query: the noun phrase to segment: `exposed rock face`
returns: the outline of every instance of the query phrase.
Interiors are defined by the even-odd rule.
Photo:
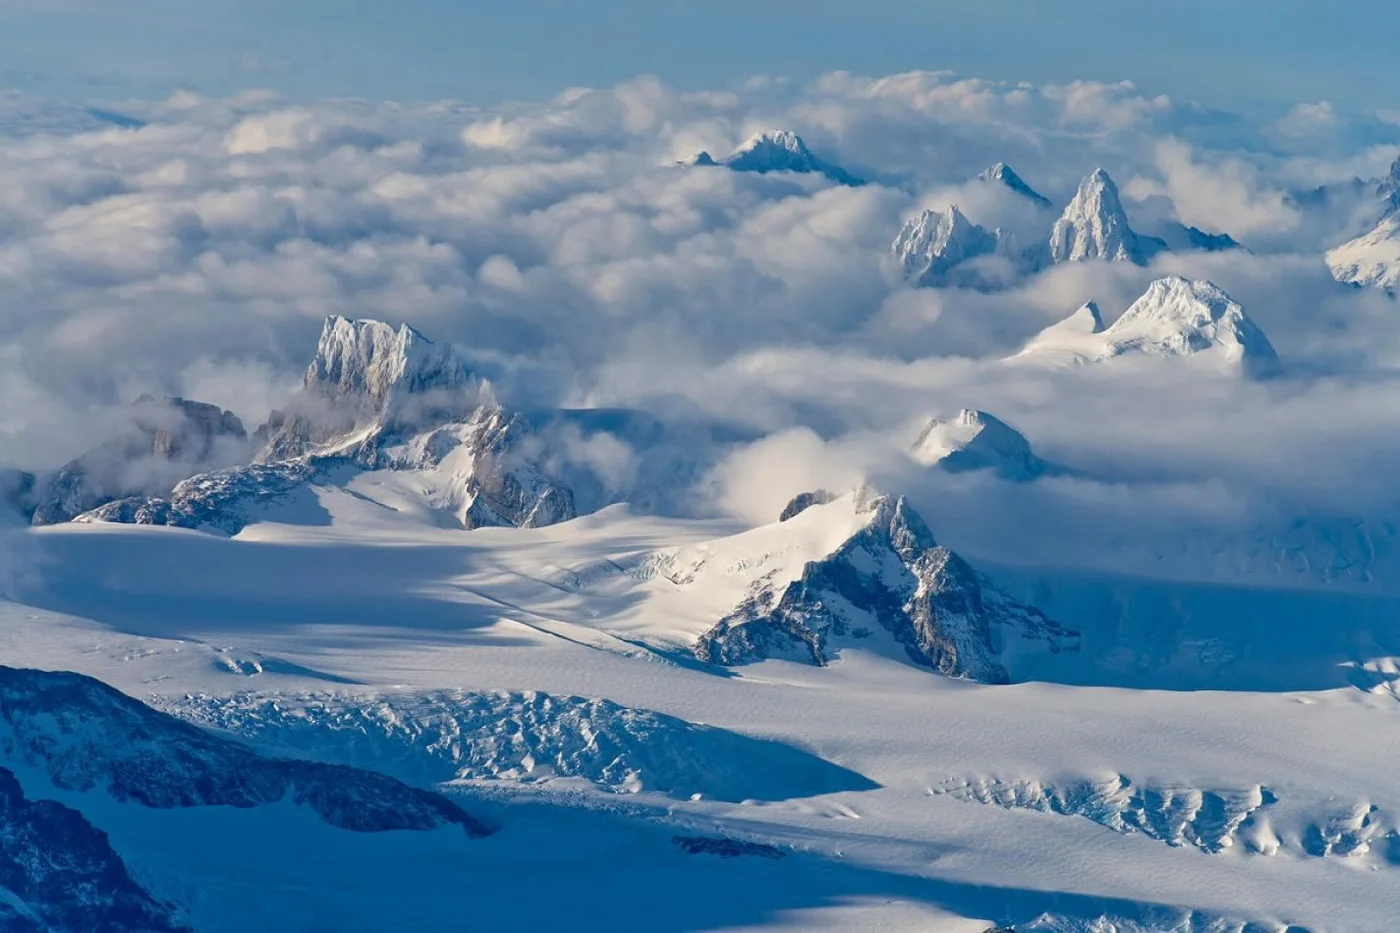
[[[1377,194],[1383,202],[1383,211],[1387,215],[1400,211],[1400,157],[1397,157],[1392,163],[1387,174],[1377,185]]]
[[[1035,455],[1024,436],[994,416],[980,410],[964,409],[953,419],[930,419],[912,448],[915,458],[928,465],[936,465],[953,473],[987,469],[994,471],[1003,478],[1018,482],[1028,481],[1052,471],[1050,465]]]
[[[176,398],[156,399],[145,395],[132,406],[130,420],[115,437],[60,468],[36,495],[32,518],[35,524],[61,523],[111,501],[127,497],[164,495],[181,479],[199,471],[245,459],[248,453],[246,432],[238,417],[213,405]]]
[[[816,156],[798,135],[787,130],[770,130],[752,137],[727,157],[717,162],[706,152],[699,153],[688,162],[699,167],[720,165],[735,171],[761,173],[784,171],[805,174],[820,174],[842,185],[857,186],[865,183],[838,166],[827,162]]]
[[[1000,184],[1019,195],[1034,203],[1040,207],[1047,208],[1051,207],[1051,202],[1032,188],[1009,166],[1003,162],[999,162],[979,174],[979,179],[986,182]]]
[[[1053,227],[1049,242],[1049,260],[1055,263],[1092,260],[1125,261],[1142,265],[1166,246],[1162,241],[1149,237],[1141,237],[1131,229],[1115,183],[1103,169],[1097,169],[1082,181],[1076,195]]]
[[[913,662],[944,675],[994,683],[1008,682],[1009,674],[999,659],[1013,638],[1034,643],[1036,649],[1056,652],[1078,649],[1078,637],[1033,607],[1019,603],[1001,591],[952,552],[938,545],[926,525],[903,498],[877,497],[857,505],[868,518],[860,530],[824,559],[807,562],[798,579],[778,588],[769,579],[756,582],[743,604],[702,636],[695,647],[696,656],[707,663],[740,664],[768,657],[791,657],[825,665],[838,639],[870,637],[872,624],[888,632]]]
[[[285,412],[278,412],[255,435],[265,449],[255,464],[194,475],[177,484],[166,500],[143,496],[120,500],[80,514],[79,521],[115,521],[214,529],[235,535],[265,507],[340,469],[417,472],[429,479],[431,505],[454,514],[465,529],[489,526],[539,527],[576,517],[570,488],[548,478],[534,461],[540,453],[528,421],[497,403],[486,383],[474,376],[450,345],[431,341],[410,327],[332,317],[325,322],[316,354],[304,377],[302,391]]]
[[[957,206],[953,205],[945,212],[924,211],[918,217],[907,222],[891,244],[891,251],[906,281],[913,287],[939,286],[948,283],[956,267],[969,260],[998,252],[999,235],[969,221]]]
[[[779,516],[779,522],[784,522],[796,517],[814,505],[821,505],[833,501],[836,497],[834,493],[824,489],[820,489],[810,492],[802,493],[794,497],[784,508]]]
[[[109,933],[189,933],[175,920],[173,906],[160,902],[133,880],[119,855],[113,849],[106,834],[91,825],[81,813],[55,801],[28,799],[12,771],[0,768],[0,882],[0,928],[10,933],[86,933],[100,930]]]
[[[487,834],[488,828],[439,794],[413,788],[383,775],[344,766],[263,756],[234,740],[222,738],[153,709],[93,679],[69,672],[46,672],[0,667],[0,753],[45,775],[55,787],[70,791],[103,790],[119,801],[160,809],[223,805],[244,808],[273,803],[286,798],[317,813],[328,824],[351,831],[424,830],[455,824],[474,837]]]

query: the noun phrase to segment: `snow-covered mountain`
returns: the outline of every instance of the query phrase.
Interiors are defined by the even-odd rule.
[[[193,473],[238,462],[248,456],[247,435],[241,422],[233,413],[208,404],[177,398],[156,399],[145,395],[134,403],[114,428],[115,436],[55,471],[33,495],[32,519],[35,524],[61,523],[110,501],[133,496],[158,496],[166,494],[177,481]]]
[[[7,856],[0,860],[0,929],[60,933],[91,931],[186,931],[181,906],[158,898],[136,881],[102,826],[133,821],[158,834],[171,823],[157,812],[214,808],[247,813],[263,808],[308,810],[328,826],[347,833],[427,832],[448,826],[472,839],[487,835],[491,828],[445,797],[376,773],[342,765],[266,756],[231,738],[221,737],[149,707],[96,680],[76,674],[0,667],[0,834]]]
[[[978,178],[985,182],[999,184],[1042,208],[1049,208],[1051,204],[1050,200],[1031,188],[1010,166],[1003,162],[999,162],[979,174]]]
[[[1029,443],[1023,435],[993,415],[975,409],[963,409],[952,419],[933,418],[923,428],[911,450],[915,459],[927,465],[934,465],[953,473],[987,469],[1008,480],[1025,482],[1055,470],[1034,454]]]
[[[382,471],[398,475],[401,491],[466,529],[504,525],[532,527],[568,520],[576,515],[571,490],[548,478],[534,460],[533,429],[523,416],[499,405],[486,382],[474,376],[450,345],[433,342],[406,325],[396,329],[382,323],[331,317],[326,322],[299,395],[255,433],[264,450],[254,464],[194,475],[176,485],[168,497],[130,497],[113,501],[77,516],[78,521],[176,525],[235,533],[255,516],[316,485],[340,486],[359,473]]]
[[[968,220],[956,204],[941,212],[926,210],[905,224],[891,244],[891,252],[906,282],[913,287],[939,286],[949,282],[956,267],[969,260],[997,252],[1000,240],[1000,231],[992,232]]]
[[[822,175],[842,185],[857,186],[865,183],[839,166],[821,159],[811,151],[801,137],[788,130],[774,129],[755,135],[739,146],[733,153],[717,161],[707,152],[700,152],[687,162],[693,166],[724,166],[734,171],[759,173],[788,172]]]
[[[1325,255],[1325,261],[1334,278],[1341,282],[1361,287],[1374,287],[1393,292],[1400,281],[1400,213],[1392,213],[1379,222],[1375,228],[1360,236],[1328,251]]]
[[[744,664],[772,656],[827,664],[844,646],[884,643],[888,651],[944,675],[996,683],[1011,679],[1006,665],[1027,652],[1075,651],[1078,637],[1040,612],[1005,595],[951,551],[938,545],[928,527],[903,497],[874,496],[860,490],[827,502],[813,501],[779,524],[735,539],[676,554],[662,566],[661,574],[678,587],[712,587],[734,560],[763,544],[763,556],[749,559],[751,580],[740,603],[700,637],[693,650],[702,661],[724,665]]]
[[[1157,280],[1110,326],[1105,328],[1097,307],[1090,301],[1067,318],[1041,332],[1013,359],[1058,364],[1075,364],[1131,356],[1163,358],[1201,358],[1253,376],[1269,376],[1278,371],[1280,364],[1276,350],[1239,304],[1211,282],[1172,275]]]
[[[1050,262],[1057,263],[1091,260],[1126,261],[1144,265],[1158,252],[1165,248],[1165,243],[1155,238],[1140,236],[1132,230],[1119,196],[1118,188],[1106,171],[1100,168],[1083,179],[1075,196],[1055,223],[1051,232],[1048,245]]]

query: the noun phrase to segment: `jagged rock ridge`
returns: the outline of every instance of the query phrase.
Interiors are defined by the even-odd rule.
[[[912,662],[944,675],[1000,684],[1011,679],[1001,657],[1023,647],[1018,641],[1052,653],[1077,650],[1079,637],[1032,607],[1016,602],[946,548],[938,545],[926,525],[903,497],[867,497],[859,493],[826,505],[810,507],[789,522],[822,521],[827,510],[856,509],[863,523],[851,537],[824,558],[808,561],[795,581],[779,583],[766,576],[752,585],[743,603],[700,637],[693,651],[703,662],[730,665],[772,657],[790,657],[823,666],[840,644],[872,636],[876,627],[890,635]]]
[[[1155,238],[1140,236],[1133,231],[1121,202],[1117,186],[1104,169],[1097,169],[1082,181],[1074,198],[1053,226],[1048,245],[1049,260],[1054,263],[1094,260],[1125,261],[1143,265],[1156,253],[1165,248],[1165,243]]]
[[[1029,481],[1053,471],[1050,465],[1035,455],[1025,436],[994,416],[980,410],[964,409],[953,419],[932,418],[925,426],[911,449],[915,459],[927,465],[936,465],[952,473],[989,469],[1003,478],[1018,482]]]
[[[968,220],[956,204],[941,212],[926,210],[905,224],[891,244],[891,251],[906,282],[913,287],[937,286],[948,283],[956,267],[969,260],[997,252],[1002,236],[1001,231],[990,232]]]
[[[999,162],[979,174],[978,178],[983,181],[1000,183],[1010,190],[1043,208],[1048,208],[1052,205],[1049,200],[1029,186],[1010,166],[1003,162]]]

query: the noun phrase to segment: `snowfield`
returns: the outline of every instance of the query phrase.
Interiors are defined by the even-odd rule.
[[[229,538],[169,527],[71,524],[27,531],[19,540],[31,568],[0,612],[0,645],[9,664],[86,672],[177,716],[273,752],[375,769],[423,787],[438,787],[500,829],[483,841],[436,833],[359,835],[312,822],[296,811],[144,811],[95,791],[60,790],[105,832],[153,895],[182,904],[196,930],[313,929],[311,916],[345,930],[412,929],[514,929],[524,910],[541,929],[725,929],[1050,930],[1385,930],[1400,903],[1400,801],[1389,772],[1400,751],[1394,696],[1349,684],[1347,668],[1291,682],[1257,673],[1277,641],[1266,627],[1218,631],[1244,658],[1237,678],[1188,627],[1104,636],[1071,594],[1040,604],[1085,631],[1085,652],[1048,656],[1032,682],[993,686],[939,676],[892,651],[844,644],[826,667],[781,659],[717,669],[680,650],[761,572],[789,576],[851,535],[859,522],[837,502],[732,538],[733,525],[637,516],[622,506],[546,528],[455,531],[374,500],[316,486],[318,519],[296,505]],[[688,854],[671,836],[731,839],[775,848],[767,850]],[[1394,612],[1376,613],[1374,638],[1395,645]],[[1153,583],[1116,580],[1116,591],[1151,599]],[[346,895],[345,882],[369,869],[375,881]],[[1212,605],[1209,590],[1192,597],[1202,613]]]

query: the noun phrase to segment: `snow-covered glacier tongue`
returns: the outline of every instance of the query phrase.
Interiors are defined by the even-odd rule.
[[[861,490],[830,502],[810,505],[778,525],[691,552],[672,555],[657,572],[678,587],[703,587],[732,560],[752,578],[740,603],[700,637],[693,650],[702,661],[733,666],[769,657],[795,658],[819,665],[830,663],[842,648],[857,646],[886,651],[941,674],[992,683],[1008,682],[1021,655],[1078,650],[1078,635],[1029,606],[1009,597],[955,554],[937,544],[925,523],[903,497],[873,496]],[[774,550],[752,555],[760,547]]]
[[[474,375],[449,344],[434,342],[407,325],[395,328],[381,322],[328,317],[301,390],[285,411],[277,411],[254,435],[263,450],[254,464],[195,475],[178,483],[168,498],[122,498],[76,517],[81,522],[112,521],[215,529],[232,534],[315,485],[340,486],[361,472],[384,471],[401,476],[409,492],[433,512],[450,516],[462,527],[505,526],[535,527],[567,520],[576,515],[571,489],[547,477],[527,450],[533,429],[525,417],[498,404],[488,383]]]

